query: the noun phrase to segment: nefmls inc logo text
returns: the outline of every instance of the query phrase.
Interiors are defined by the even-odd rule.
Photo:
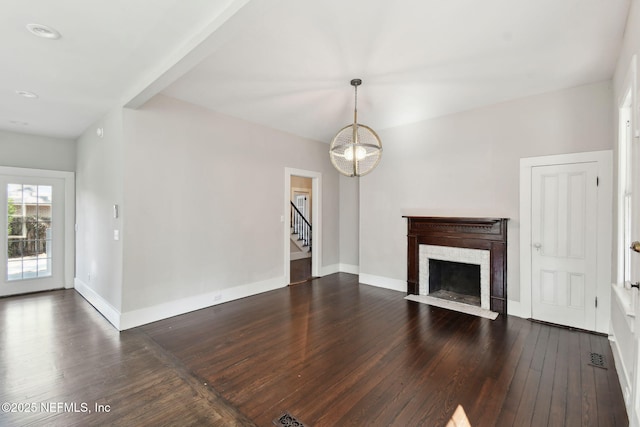
[[[88,404],[89,403],[83,402],[41,402],[40,412],[57,413],[88,413],[91,409]]]

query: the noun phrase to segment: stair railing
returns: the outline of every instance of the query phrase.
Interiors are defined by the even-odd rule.
[[[291,226],[294,233],[298,234],[298,239],[303,242],[303,246],[308,246],[311,250],[311,244],[312,228],[309,222],[302,214],[294,204],[295,203],[291,202]]]

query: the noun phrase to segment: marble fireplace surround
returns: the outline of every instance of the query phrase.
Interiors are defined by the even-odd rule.
[[[489,297],[488,308],[492,311],[499,313],[506,314],[507,309],[506,280],[507,224],[508,218],[431,217],[405,216],[407,220],[407,236],[408,242],[407,265],[407,294],[420,295],[420,247],[425,245],[430,246],[441,246],[451,248],[464,248],[488,251],[489,255]]]
[[[429,266],[430,260],[434,260],[449,261],[468,264],[474,264],[480,266],[480,283],[479,281],[481,308],[486,310],[490,310],[490,253],[488,250],[429,245],[419,245],[419,295],[429,295]]]

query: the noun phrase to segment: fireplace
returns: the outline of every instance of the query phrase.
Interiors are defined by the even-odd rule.
[[[429,295],[455,300],[500,313],[506,313],[506,254],[507,218],[456,218],[434,217],[406,217],[408,221],[408,294]]]
[[[423,295],[428,295],[473,305],[489,310],[490,306],[490,251],[477,249],[420,244],[419,249],[419,279],[418,294]]]
[[[430,259],[429,262],[429,276],[428,287],[430,296],[439,293],[450,293],[469,297],[468,303],[479,306],[481,305],[480,278],[480,265]]]

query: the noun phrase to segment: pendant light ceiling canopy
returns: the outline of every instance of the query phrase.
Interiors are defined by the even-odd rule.
[[[354,113],[354,119],[353,124],[348,125],[341,129],[332,140],[329,151],[332,164],[341,174],[351,177],[365,175],[373,170],[380,161],[382,153],[382,145],[380,139],[374,130],[367,126],[357,123],[357,87],[363,82],[359,79],[353,79],[350,84],[354,87],[355,96]]]

